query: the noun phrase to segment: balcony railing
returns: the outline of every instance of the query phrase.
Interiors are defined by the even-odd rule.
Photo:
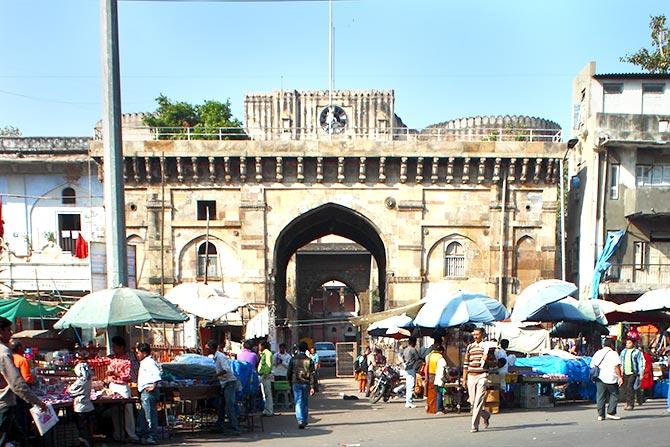
[[[605,274],[605,280],[610,282],[648,284],[670,284],[670,264],[646,264],[642,266],[631,264],[612,264]]]
[[[439,128],[428,128],[421,130],[405,128],[346,128],[340,133],[331,135],[320,128],[314,127],[305,128],[237,127],[193,128],[183,127],[135,127],[124,128],[124,132],[133,132],[150,134],[154,140],[314,140],[349,140],[360,139],[386,141],[390,140],[405,141],[455,141],[481,142],[492,141],[545,142],[559,143],[562,139],[561,129],[539,129],[517,128],[463,128],[459,129]],[[97,129],[95,139],[101,139],[101,133]]]

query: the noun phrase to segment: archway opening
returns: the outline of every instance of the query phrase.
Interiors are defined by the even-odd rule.
[[[372,311],[384,309],[386,293],[386,250],[378,231],[368,219],[356,211],[337,204],[328,203],[298,216],[283,229],[276,241],[274,253],[274,270],[275,274],[274,295],[278,331],[287,326],[289,315],[288,308],[293,307],[298,311],[293,316],[299,320],[309,313],[300,311],[311,290],[329,280],[334,279],[345,284],[350,284],[360,302],[360,313],[364,314]],[[287,268],[292,258],[298,259],[297,264],[303,256],[310,261],[303,263],[313,268],[316,264],[308,255],[316,256],[316,253],[299,253],[299,250],[312,242],[329,235],[334,235],[348,240],[351,246],[358,246],[361,250],[357,253],[355,247],[350,251],[332,253],[328,267],[319,269],[323,274],[313,274],[307,278],[300,278],[300,274],[296,274],[295,301],[292,307],[287,300]],[[360,265],[364,265],[363,256],[368,256],[367,285],[362,283],[365,274],[355,274]],[[370,273],[376,269],[376,277],[374,290],[370,290]],[[300,334],[285,334],[284,339],[294,338]],[[331,273],[337,270],[340,265],[340,274],[335,276]],[[301,268],[296,270],[300,272],[306,271]],[[329,275],[328,279],[320,275]],[[375,262],[370,262],[371,257]]]

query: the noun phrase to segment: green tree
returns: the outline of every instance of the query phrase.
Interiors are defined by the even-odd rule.
[[[0,128],[0,137],[17,137],[21,136],[21,132],[18,128],[11,126],[8,125]]]
[[[187,134],[191,134],[194,138],[203,139],[248,139],[241,127],[241,122],[233,117],[229,100],[222,102],[211,100],[206,100],[202,104],[194,105],[181,101],[174,102],[167,97],[161,94],[156,100],[158,107],[154,113],[146,116],[143,121],[148,127],[165,128],[159,135],[159,139],[183,139],[188,138]]]
[[[670,73],[670,30],[666,24],[666,19],[665,15],[659,15],[657,16],[651,16],[650,25],[652,45],[654,49],[650,50],[645,48],[641,49],[634,53],[620,58],[621,61],[631,63],[640,67],[652,73]]]

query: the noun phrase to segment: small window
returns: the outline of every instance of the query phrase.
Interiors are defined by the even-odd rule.
[[[634,268],[637,270],[644,270],[646,262],[646,252],[647,246],[646,242],[642,241],[634,241]]]
[[[216,246],[210,242],[206,242],[199,245],[198,251],[197,276],[200,277],[216,278],[219,276],[218,265],[218,258]],[[206,271],[208,275],[204,275]]]
[[[663,94],[665,89],[665,84],[663,83],[643,83],[642,86],[643,93],[650,93]]]
[[[615,200],[619,198],[619,182],[620,164],[611,164],[609,171],[609,199]]]
[[[76,204],[76,193],[74,189],[70,187],[69,187],[62,189],[62,204]]]
[[[445,253],[445,277],[465,277],[465,260],[463,246],[458,242],[451,242],[446,246]]]
[[[216,201],[197,201],[197,220],[216,220]]]
[[[652,171],[652,167],[649,165],[636,165],[636,186],[647,186],[651,184],[652,178],[651,179]]]
[[[623,83],[604,83],[603,85],[604,93],[607,94],[621,94],[623,91]]]

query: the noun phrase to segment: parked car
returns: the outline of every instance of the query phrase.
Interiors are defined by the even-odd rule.
[[[316,351],[319,357],[319,366],[335,366],[336,362],[336,354],[335,345],[331,342],[316,342],[314,345]]]

